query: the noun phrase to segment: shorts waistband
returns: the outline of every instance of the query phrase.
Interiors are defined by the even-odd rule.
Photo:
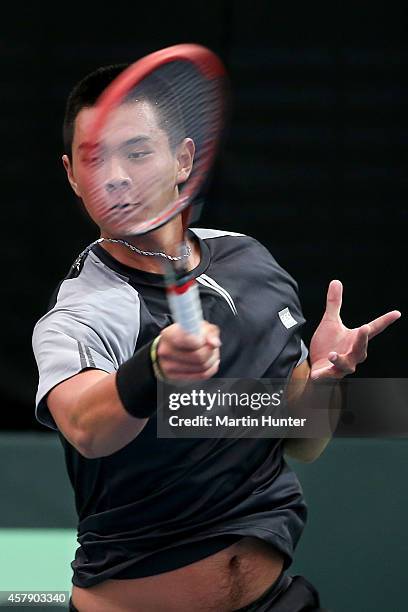
[[[234,612],[251,612],[257,610],[260,605],[267,601],[269,603],[273,603],[278,597],[283,592],[289,587],[292,581],[292,577],[288,573],[286,570],[283,570],[276,580],[261,595],[254,601],[241,608],[235,610]]]

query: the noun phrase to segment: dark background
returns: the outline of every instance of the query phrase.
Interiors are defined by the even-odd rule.
[[[60,159],[62,152],[61,128],[66,98],[74,84],[89,72],[103,64],[135,60],[149,52],[180,42],[197,42],[212,48],[224,60],[232,80],[233,106],[227,141],[215,167],[214,178],[199,225],[243,232],[260,239],[298,282],[305,316],[304,338],[307,344],[324,311],[328,282],[335,277],[344,282],[343,322],[352,328],[397,307],[404,317],[370,343],[368,360],[358,368],[359,377],[406,377],[405,279],[407,207],[407,20],[402,4],[387,3],[381,7],[329,6],[327,12],[299,11],[296,5],[290,6],[284,15],[275,2],[197,2],[191,3],[136,3],[107,9],[98,4],[93,14],[70,3],[53,9],[31,6],[3,20],[2,48],[3,68],[1,128],[2,138],[2,325],[0,397],[2,401],[2,429],[28,429],[47,431],[33,419],[37,372],[31,348],[31,333],[36,320],[44,313],[50,294],[81,250],[98,235],[80,210],[67,182]]]

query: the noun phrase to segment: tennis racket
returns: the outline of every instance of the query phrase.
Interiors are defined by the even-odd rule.
[[[215,54],[203,46],[192,44],[180,44],[153,53],[128,66],[106,89],[96,102],[94,119],[90,125],[86,138],[89,154],[86,179],[88,208],[92,218],[114,238],[128,241],[135,236],[146,234],[166,224],[178,214],[183,213],[183,230],[187,228],[192,202],[206,182],[219,146],[226,110],[227,77],[223,64]],[[179,323],[187,332],[199,335],[203,318],[197,283],[193,280],[186,281],[185,269],[182,262],[186,247],[184,240],[177,246],[179,255],[174,261],[162,257],[169,303],[174,321]]]

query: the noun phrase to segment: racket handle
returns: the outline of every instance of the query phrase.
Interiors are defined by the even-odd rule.
[[[186,332],[200,336],[202,331],[203,314],[199,294],[198,283],[193,279],[181,285],[171,285],[167,290],[167,294],[171,311],[174,321],[180,324]]]

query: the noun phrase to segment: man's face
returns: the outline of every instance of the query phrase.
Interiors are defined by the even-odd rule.
[[[178,184],[186,180],[190,171],[194,149],[185,141],[175,152],[171,150],[167,133],[159,127],[154,107],[145,100],[121,105],[111,116],[99,139],[98,148],[92,150],[86,136],[88,128],[95,116],[95,108],[83,108],[76,118],[72,150],[72,168],[64,158],[64,163],[72,186],[77,194],[82,200],[90,216],[101,228],[110,234],[126,236],[131,233],[130,228],[156,217],[171,203],[175,200],[178,194]],[[190,168],[186,175],[186,168],[190,163]]]

